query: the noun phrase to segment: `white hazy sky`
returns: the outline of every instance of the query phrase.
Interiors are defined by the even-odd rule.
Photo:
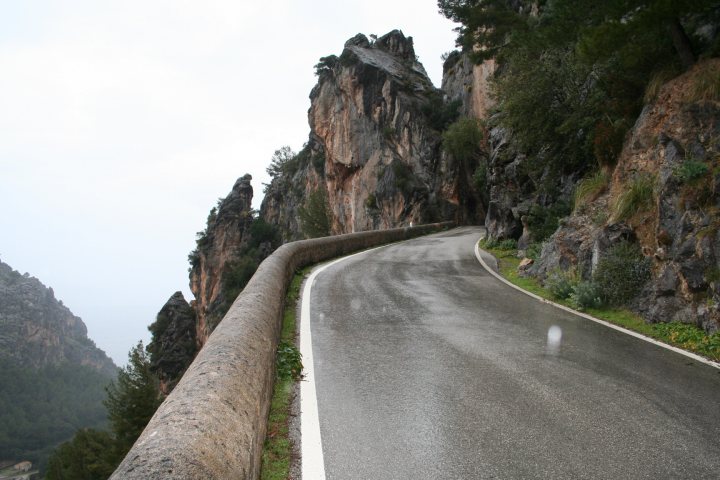
[[[321,56],[341,53],[344,41],[358,33],[381,35],[397,27],[414,38],[416,53],[438,87],[442,71],[440,54],[454,48],[453,24],[439,14],[435,0],[260,0],[0,0],[0,258],[22,273],[28,272],[53,288],[57,296],[88,324],[89,336],[119,364],[125,363],[129,349],[140,339],[149,340],[147,328],[171,293],[181,289],[189,301],[187,255],[215,200],[228,193],[237,177],[250,172],[255,192],[254,207],[259,208],[266,167],[275,149],[287,144],[297,151],[307,139],[308,95],[316,80],[312,68]]]

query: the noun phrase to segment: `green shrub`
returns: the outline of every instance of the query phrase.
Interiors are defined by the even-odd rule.
[[[481,192],[485,191],[487,188],[487,166],[485,163],[481,163],[476,169],[473,174],[473,182],[476,189]]]
[[[293,342],[281,341],[278,347],[276,360],[277,372],[278,376],[282,379],[290,379],[297,380],[301,379],[303,366],[301,359],[301,354]]]
[[[303,206],[300,207],[298,212],[302,231],[306,237],[311,238],[326,236],[330,235],[331,219],[331,214],[326,191],[322,186],[316,190],[309,194],[307,199]]]
[[[394,160],[391,165],[392,170],[395,180],[395,184],[398,190],[400,190],[406,197],[411,195],[415,188],[416,183],[414,174],[411,168],[399,160]]]
[[[608,250],[598,263],[593,275],[593,280],[604,303],[613,306],[624,305],[638,294],[650,276],[650,259],[644,257],[638,245],[628,242],[621,242]]]
[[[481,144],[483,137],[478,121],[472,118],[462,118],[450,125],[442,135],[442,144],[443,150],[457,160],[462,161],[468,161],[479,155],[481,148]]]
[[[223,273],[222,278],[223,293],[225,297],[226,304],[223,308],[228,309],[239,294],[244,288],[257,270],[259,263],[252,251],[250,253],[241,257],[237,260],[228,265],[227,270]],[[220,313],[225,314],[226,310]]]
[[[655,197],[655,178],[648,175],[639,175],[629,182],[625,189],[615,202],[613,210],[613,217],[614,221],[621,221],[629,218],[641,212],[649,210],[653,206]]]
[[[335,55],[328,55],[330,56],[321,57],[318,63],[314,66],[315,70],[315,75],[319,77],[324,74],[328,73],[337,65],[338,61],[338,57]]]
[[[582,179],[577,185],[574,196],[574,206],[575,210],[579,210],[589,203],[593,201],[601,194],[607,190],[609,180],[609,176],[604,170],[600,170]]]
[[[320,152],[313,153],[311,157],[312,164],[317,173],[324,173],[325,169],[326,157],[324,151],[318,151]]]
[[[673,169],[673,174],[681,183],[692,183],[706,175],[709,170],[709,166],[705,163],[692,159],[687,159]]]
[[[551,294],[553,298],[560,300],[568,299],[573,293],[578,282],[577,275],[574,269],[564,271],[559,269],[555,269],[549,273],[545,281],[545,286]]]
[[[536,204],[532,206],[528,215],[528,227],[532,234],[535,241],[540,242],[551,236],[558,228],[560,219],[570,214],[570,207],[567,202],[559,201],[549,206],[545,207]]]
[[[543,244],[538,242],[529,245],[525,252],[525,256],[532,259],[532,260],[537,261],[540,257],[542,252]]]
[[[260,218],[254,219],[250,227],[250,237],[249,248],[256,248],[263,243],[269,243],[274,246],[280,243],[280,235],[277,226],[269,223]]]
[[[482,240],[481,245],[484,248],[505,251],[511,251],[517,249],[517,241],[513,239],[509,239],[499,240],[492,238],[486,238]]]
[[[602,307],[603,303],[597,285],[592,282],[580,281],[575,287],[573,292],[569,297],[572,305],[580,311],[592,308],[595,309]]]
[[[429,125],[434,129],[440,132],[444,131],[448,126],[458,118],[459,113],[459,109],[462,104],[462,100],[454,100],[446,103],[440,93],[434,91],[428,95],[427,103],[421,105],[421,111],[426,118]]]

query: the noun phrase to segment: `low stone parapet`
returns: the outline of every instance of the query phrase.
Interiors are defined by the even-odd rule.
[[[454,221],[413,227],[355,233],[287,243],[264,260],[173,391],[158,409],[141,435],[112,476],[111,480],[130,479],[258,479],[275,371],[275,358],[287,290],[295,272],[302,267],[371,247],[424,235],[453,226]]]

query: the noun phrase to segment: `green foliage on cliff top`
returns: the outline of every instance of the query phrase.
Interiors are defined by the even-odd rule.
[[[477,61],[492,57],[498,59],[501,69],[495,83],[500,125],[512,130],[515,141],[528,156],[530,173],[539,176],[549,170],[556,176],[563,172],[593,170],[598,164],[613,165],[620,151],[625,133],[632,125],[642,106],[644,93],[652,77],[659,71],[677,71],[692,64],[701,52],[711,52],[709,41],[691,35],[702,24],[716,24],[719,13],[717,1],[699,0],[693,2],[647,1],[642,0],[598,2],[594,0],[517,1],[497,0],[439,0],[440,12],[459,23],[457,43]],[[700,97],[713,96],[718,84],[716,79],[707,82]]]

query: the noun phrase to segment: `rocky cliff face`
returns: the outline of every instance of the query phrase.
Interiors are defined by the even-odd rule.
[[[191,255],[190,287],[195,299],[194,306],[197,316],[197,327],[196,336],[199,348],[203,345],[209,335],[220,320],[228,303],[232,302],[235,298],[228,298],[226,284],[231,281],[229,276],[234,267],[240,260],[249,240],[249,233],[253,220],[251,209],[253,190],[250,183],[251,178],[248,174],[237,180],[228,196],[219,202],[217,207],[213,208],[208,218],[206,230],[198,234],[197,248]]]
[[[169,393],[182,376],[197,352],[197,319],[196,312],[185,299],[180,291],[174,293],[158,313],[156,320],[149,328],[154,337],[147,348],[152,358],[151,370],[159,376],[161,391],[165,394]]]
[[[45,286],[37,279],[27,274],[21,274],[0,261],[0,355],[18,365],[31,366],[38,368],[51,365],[71,364],[88,366],[113,377],[116,372],[116,366],[87,336],[87,328],[80,318],[72,314],[70,310],[54,297],[53,290]]]
[[[181,292],[174,293],[158,313],[156,320],[149,328],[152,333],[152,341],[148,346],[152,367],[159,377],[163,393],[169,393],[178,381],[252,275],[261,261],[271,253],[279,244],[277,228],[253,216],[251,205],[253,193],[250,174],[237,179],[229,195],[220,201],[210,212],[205,230],[198,232],[196,249],[190,253],[190,287],[195,299],[188,304]]]
[[[433,87],[422,65],[416,61],[412,40],[396,30],[372,42],[360,34],[347,41],[341,56],[324,57],[317,66],[318,82],[310,94],[311,106],[308,114],[311,134],[300,164],[291,174],[275,178],[269,187],[260,213],[266,221],[282,226],[285,238],[301,238],[296,213],[312,191],[325,190],[330,211],[330,229],[333,234],[392,227],[435,220],[455,218],[462,222],[475,222],[484,215],[484,209],[473,186],[471,177],[476,165],[455,160],[441,151],[441,132],[447,125],[449,119],[437,118],[438,111],[446,107],[442,92]]]
[[[576,210],[561,226],[545,246],[535,272],[543,277],[550,269],[579,265],[586,276],[591,275],[597,261],[609,247],[621,241],[637,242],[653,263],[651,280],[634,303],[634,309],[653,322],[679,321],[696,324],[711,332],[720,328],[720,233],[720,105],[717,101],[704,100],[695,93],[706,79],[720,77],[720,60],[714,59],[696,65],[692,70],[668,82],[661,90],[656,100],[646,106],[626,140],[620,159],[612,174],[608,190],[585,208]],[[637,188],[639,182],[645,182],[653,187],[647,206],[618,220],[618,202],[627,197],[626,193]]]
[[[460,115],[486,120],[496,105],[491,93],[491,79],[495,72],[497,66],[494,59],[485,60],[480,64],[473,63],[468,55],[454,50],[448,56],[443,65],[442,90],[450,100],[460,100]]]

